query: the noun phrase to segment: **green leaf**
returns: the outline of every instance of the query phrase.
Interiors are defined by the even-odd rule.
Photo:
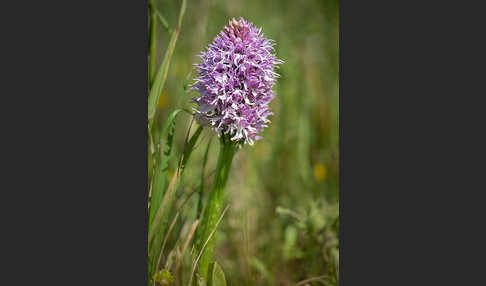
[[[178,23],[178,28],[180,28],[182,24],[182,21],[185,13],[186,7],[187,0],[186,2],[186,0],[182,0],[181,6],[179,14]]]
[[[198,128],[192,136],[188,143],[184,152],[184,155],[181,168],[182,170],[180,171],[184,171],[186,165],[194,149],[195,144],[197,141],[203,129],[203,128],[200,124]]]
[[[156,15],[157,15],[159,20],[164,28],[165,29],[169,32],[171,32],[172,28],[171,30],[169,23],[168,25],[168,22],[162,14],[158,11],[156,11]]]
[[[251,257],[249,261],[249,263],[255,270],[261,274],[267,283],[267,285],[275,285],[274,280],[275,280],[272,274],[267,268],[264,263],[257,258],[255,257]]]
[[[154,0],[149,0],[150,19],[149,34],[149,87],[152,83],[155,72],[156,54],[156,21],[155,19],[156,11],[154,3]]]
[[[152,193],[150,202],[149,217],[149,230],[151,229],[153,220],[156,213],[161,203],[163,197],[166,181],[169,161],[171,153],[174,133],[175,131],[175,119],[178,114],[183,109],[177,109],[171,113],[165,123],[161,133],[160,137],[155,139],[156,150],[155,171],[155,175],[154,182],[152,188]],[[161,142],[164,135],[168,134],[167,135],[167,140],[165,146],[164,152],[164,156],[160,159],[161,146]]]
[[[326,214],[327,209],[324,209],[324,207],[319,205],[317,202],[311,202],[309,214],[308,219],[313,231],[318,232],[319,232],[326,226],[328,217],[327,212]]]
[[[208,286],[206,282],[203,277],[199,276],[198,276],[196,281],[196,285],[199,286]]]
[[[148,114],[149,123],[150,127],[156,110],[158,100],[163,89],[166,81],[172,55],[174,51],[179,31],[175,31],[177,32],[172,33],[167,50],[166,50],[162,64],[159,69],[155,78],[149,95],[148,102]]]
[[[148,145],[147,147],[148,153],[148,157],[147,155],[148,161],[148,184],[150,187],[150,185],[152,181],[153,170],[154,164],[153,159],[154,159],[151,146],[152,142],[150,131],[149,129],[148,132],[148,142],[147,140]]]
[[[172,285],[174,281],[174,278],[173,278],[171,273],[168,270],[164,269],[154,274],[154,275],[153,279],[158,283],[161,285],[166,286]]]
[[[158,258],[161,251],[161,242],[164,235],[169,221],[169,217],[173,202],[175,193],[181,181],[183,169],[182,167],[175,173],[169,188],[166,187],[167,173],[168,165],[171,153],[172,145],[175,129],[175,118],[182,109],[176,109],[169,117],[164,126],[162,134],[167,134],[167,141],[165,145],[164,155],[161,161],[157,166],[157,171],[158,177],[155,178],[153,198],[150,208],[149,217],[149,271],[155,271]],[[195,145],[202,131],[202,126],[192,135],[185,148],[184,155],[185,162],[181,157],[182,161],[187,163],[191,155]]]
[[[208,279],[209,283],[208,286],[226,286],[226,282],[225,275],[222,269],[217,262],[212,262],[209,267],[209,274]]]
[[[298,234],[296,227],[292,225],[290,225],[286,227],[285,232],[285,237],[283,249],[283,256],[284,260],[288,260],[293,258],[296,251],[295,247],[297,242]]]
[[[149,210],[149,224],[148,228],[149,232],[149,243],[148,249],[149,255],[149,275],[155,271],[157,260],[160,250],[162,237],[165,233],[165,229],[172,203],[172,195],[170,195],[165,206],[161,209],[165,194],[168,167],[171,156],[172,147],[175,130],[175,118],[183,109],[176,109],[171,113],[166,121],[159,137],[154,139],[156,147],[155,162],[155,172],[152,187],[152,191]],[[161,158],[162,147],[161,140],[167,134],[167,138],[163,152],[163,157]],[[155,219],[159,211],[161,211],[160,218],[156,224]],[[158,234],[151,236],[150,234]]]
[[[155,78],[149,95],[148,102],[148,112],[149,126],[152,126],[152,122],[154,117],[158,101],[161,93],[164,87],[166,81],[171,59],[175,48],[176,42],[180,32],[181,28],[182,20],[184,16],[186,7],[186,0],[183,0],[180,10],[177,29],[171,35],[167,49],[164,55],[164,58],[162,63]]]
[[[166,183],[168,164],[170,157],[175,126],[174,118],[181,110],[177,108],[169,117],[165,124],[161,134],[157,134],[157,138],[153,138],[155,151],[155,162],[153,168],[149,214],[149,223],[148,227],[149,233],[148,251],[149,259],[148,272],[150,279],[156,269],[157,258],[161,247],[160,242],[161,238],[164,233],[165,224],[172,204],[173,193],[169,192],[164,197],[164,192]],[[176,42],[180,32],[182,21],[186,7],[186,0],[182,0],[182,4],[180,9],[177,29],[172,33],[161,65],[159,68],[155,78],[149,77],[149,81],[150,91],[148,101],[148,126],[150,134],[155,134],[157,130],[153,130],[154,124],[154,118],[158,101],[165,84],[167,77],[171,59],[175,49]],[[155,63],[155,21],[156,17],[154,1],[150,0],[152,27],[150,35],[151,42],[149,51],[151,63],[149,63],[149,74],[154,69]],[[167,141],[162,160],[161,158],[161,143],[162,137],[167,135]],[[152,279],[147,282],[151,285]],[[166,205],[162,206],[163,202]],[[154,220],[158,221],[156,224]]]

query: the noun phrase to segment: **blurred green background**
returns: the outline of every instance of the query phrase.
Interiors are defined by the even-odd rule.
[[[298,285],[338,285],[339,243],[339,216],[338,212],[339,184],[339,93],[339,1],[254,0],[250,1],[188,0],[181,31],[173,56],[166,84],[158,103],[156,123],[162,125],[169,113],[177,107],[192,108],[190,98],[197,94],[184,92],[184,87],[196,73],[193,64],[199,62],[199,54],[231,18],[241,16],[263,30],[264,35],[276,41],[276,55],[285,62],[277,71],[281,75],[275,87],[276,97],[270,105],[274,115],[270,117],[272,122],[262,135],[264,139],[244,148],[238,152],[233,163],[228,183],[226,202],[230,207],[219,229],[215,258],[224,270],[229,285],[294,285],[300,281],[315,277],[316,281]],[[179,207],[187,196],[199,187],[203,157],[208,141],[213,137],[206,170],[206,192],[210,187],[218,151],[218,141],[212,131],[205,130],[186,170],[183,187],[178,191]],[[156,9],[164,15],[171,26],[175,27],[181,2],[177,0],[155,0]],[[174,232],[169,243],[174,245],[179,233],[184,233],[193,218],[197,196],[192,196],[184,205],[178,232]],[[185,135],[191,120],[190,116],[178,116],[174,152],[177,158],[182,151]],[[161,63],[170,35],[157,23],[157,66]],[[175,170],[176,159],[171,161],[171,171]]]

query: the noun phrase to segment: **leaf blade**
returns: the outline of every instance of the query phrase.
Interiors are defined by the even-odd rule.
[[[175,48],[175,46],[180,30],[177,30],[172,34],[166,51],[164,57],[162,64],[159,69],[155,78],[149,95],[148,102],[148,116],[150,125],[151,125],[156,109],[158,100],[163,89],[166,81],[171,59]]]
[[[151,88],[148,101],[148,113],[149,125],[152,126],[152,122],[154,117],[157,105],[158,100],[163,89],[166,81],[171,59],[175,49],[176,42],[180,32],[183,18],[185,13],[186,7],[186,0],[183,0],[181,6],[179,14],[178,23],[177,29],[171,34],[171,37],[161,65]]]
[[[157,211],[160,206],[163,196],[167,175],[168,166],[171,153],[172,149],[173,137],[175,130],[175,119],[179,112],[184,111],[181,109],[175,109],[169,116],[165,123],[160,136],[156,139],[156,152],[155,167],[155,176],[152,189],[152,195],[150,200],[149,215],[149,230],[151,229],[153,220],[155,215]],[[167,140],[165,146],[164,152],[164,156],[160,159],[161,145],[161,141],[165,134],[167,134]]]
[[[220,266],[215,260],[214,262],[212,262],[209,268],[210,270],[210,276],[208,280],[209,283],[208,286],[227,286],[224,272]]]

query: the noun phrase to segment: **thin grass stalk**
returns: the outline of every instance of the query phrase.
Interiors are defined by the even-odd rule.
[[[192,119],[185,139],[184,147],[177,169],[158,207],[154,208],[155,212],[152,220],[149,220],[149,232],[148,236],[149,250],[149,264],[148,268],[149,272],[149,282],[153,275],[157,270],[158,272],[157,262],[161,251],[162,237],[166,232],[166,228],[169,221],[169,215],[172,208],[175,193],[180,185],[186,165],[191,155],[195,145],[202,131],[202,127],[199,127],[189,140],[189,135],[192,124]]]
[[[182,21],[185,13],[186,5],[186,0],[182,0],[178,21],[178,25],[175,31],[172,32],[167,49],[165,53],[164,58],[157,74],[156,74],[152,83],[148,100],[148,112],[149,128],[152,129],[157,104],[162,91],[164,87],[168,72],[170,64],[175,48],[176,43],[181,30]]]
[[[226,186],[227,181],[232,161],[237,149],[236,143],[230,141],[228,137],[223,135],[221,136],[220,147],[216,172],[212,189],[209,195],[208,203],[203,213],[201,225],[201,232],[198,238],[198,250],[203,252],[199,261],[198,274],[207,280],[208,276],[208,269],[213,255],[215,243],[214,237],[209,237],[217,225],[218,219],[221,215]],[[206,247],[203,250],[201,244],[208,240]]]
[[[169,229],[166,234],[163,242],[162,245],[159,256],[157,261],[157,265],[155,269],[155,272],[157,272],[160,267],[161,260],[163,256],[163,252],[168,238],[178,218],[180,213],[178,211]],[[156,281],[153,281],[153,286],[155,286]]]
[[[155,73],[156,57],[156,22],[157,24],[156,15],[157,15],[154,3],[154,0],[149,0],[150,19],[149,40],[149,86],[151,87]]]

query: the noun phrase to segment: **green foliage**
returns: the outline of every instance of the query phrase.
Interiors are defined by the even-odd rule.
[[[175,130],[175,116],[182,110],[176,109],[168,118],[163,129],[162,134],[167,134],[167,139],[164,151],[164,155],[162,159],[160,157],[160,151],[155,152],[155,170],[154,181],[152,185],[152,193],[150,197],[149,214],[149,226],[148,230],[149,246],[149,266],[148,264],[149,275],[154,272],[158,261],[162,238],[162,234],[165,233],[171,204],[173,197],[172,193],[164,192],[166,179],[168,170],[168,163],[170,158]],[[160,150],[161,143],[161,137],[154,145],[160,147],[156,150]],[[165,206],[162,206],[164,200],[166,201]]]
[[[167,134],[166,146],[162,160],[160,162],[158,153],[156,153],[156,174],[152,189],[153,192],[150,200],[149,215],[149,231],[148,235],[149,241],[149,275],[155,271],[160,259],[161,243],[163,236],[166,232],[169,221],[169,217],[174,198],[175,192],[180,183],[184,169],[185,164],[189,159],[193,151],[195,145],[202,131],[202,127],[199,127],[185,146],[185,150],[181,159],[181,164],[178,168],[177,173],[173,178],[173,182],[165,193],[165,182],[167,175],[169,162],[175,130],[175,118],[182,109],[176,109],[169,117],[164,126],[162,134]]]
[[[149,126],[152,126],[152,121],[155,114],[157,104],[162,91],[164,87],[166,81],[171,59],[175,49],[176,42],[180,32],[181,28],[182,21],[185,13],[186,5],[186,0],[182,0],[177,29],[171,33],[171,37],[161,65],[158,72],[156,77],[151,87],[149,96],[148,101],[148,112]],[[152,13],[152,19],[153,23],[155,23],[156,15],[155,6],[151,5]],[[151,58],[154,62],[151,62],[151,71],[155,65],[155,53],[156,52],[152,52]],[[155,24],[152,25],[155,31]],[[155,39],[151,41],[155,44]],[[152,78],[150,76],[149,80]],[[152,2],[155,0],[151,0]]]
[[[226,280],[225,275],[222,269],[218,263],[216,262],[212,262],[209,267],[208,284],[208,286],[226,286]]]
[[[199,125],[196,131],[193,135],[189,141],[185,152],[184,155],[181,167],[182,171],[184,170],[186,165],[189,160],[190,156],[191,155],[195,145],[203,129],[203,127]]]
[[[160,156],[161,144],[163,136],[157,139],[154,145],[156,146],[156,151],[154,155],[155,159],[155,166],[156,172],[153,185],[152,186],[152,191],[149,212],[149,230],[152,226],[153,222],[156,212],[158,211],[161,204],[166,182],[169,161],[172,149],[172,145],[175,131],[175,118],[178,113],[182,111],[181,109],[177,109],[173,111],[165,123],[163,130],[161,135],[168,135],[167,136],[167,140],[163,154],[165,155],[162,157]]]
[[[149,31],[149,69],[154,71],[149,84],[148,118],[149,122],[149,138],[148,178],[153,190],[150,205],[151,243],[149,247],[151,278],[165,270],[174,278],[170,285],[179,286],[212,285],[217,285],[213,277],[224,277],[223,281],[232,286],[265,285],[327,285],[339,285],[339,72],[339,2],[335,0],[311,0],[303,2],[288,0],[237,0],[233,1],[213,0],[190,1],[174,0],[153,0],[151,6],[158,8],[150,12],[160,28]],[[192,64],[199,61],[197,55],[232,17],[242,16],[262,28],[265,35],[276,40],[276,54],[285,62],[278,71],[281,75],[277,82],[275,99],[270,106],[273,113],[269,126],[261,135],[265,138],[251,147],[244,147],[234,156],[225,196],[220,205],[230,207],[218,226],[218,234],[211,243],[215,245],[213,253],[204,263],[208,266],[208,281],[199,275],[197,269],[191,274],[201,243],[195,234],[207,231],[207,222],[198,220],[208,207],[211,192],[218,180],[217,176],[219,144],[210,144],[215,133],[190,123],[193,116],[179,116],[181,111],[193,110],[190,98],[196,94],[188,89],[195,74]],[[156,214],[160,213],[159,222],[154,224]],[[216,259],[220,265],[213,264]]]
[[[173,284],[174,280],[173,276],[172,275],[168,270],[164,269],[165,270],[158,271],[158,272],[154,274],[154,281],[158,283],[159,285],[164,286],[168,286]]]
[[[296,258],[301,258],[302,256],[302,251],[297,248],[296,245],[298,238],[298,232],[297,228],[293,225],[288,225],[285,230],[285,236],[283,248],[283,258],[288,261],[289,260]]]
[[[260,274],[268,286],[269,285],[274,285],[274,280],[275,280],[273,276],[262,261],[255,257],[252,257],[249,261],[248,263]]]

